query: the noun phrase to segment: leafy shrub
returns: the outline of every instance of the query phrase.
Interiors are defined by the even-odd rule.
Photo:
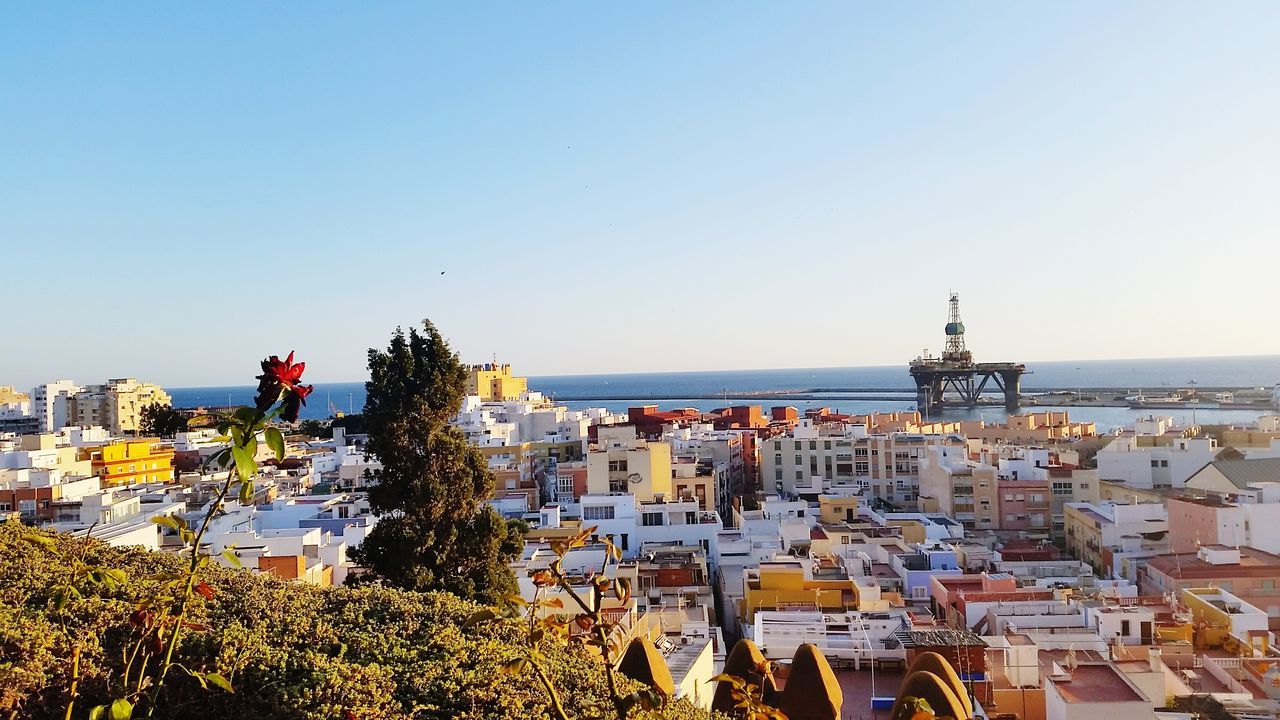
[[[501,672],[504,664],[521,654],[524,639],[519,628],[501,623],[463,626],[482,607],[445,593],[417,593],[381,587],[322,588],[249,572],[208,566],[200,574],[211,592],[197,596],[188,615],[190,627],[173,660],[183,668],[170,674],[152,718],[272,718],[276,720],[357,720],[425,718],[546,718],[547,694],[528,677]],[[140,637],[130,618],[139,600],[160,593],[158,575],[183,571],[183,558],[137,549],[121,549],[31,529],[12,522],[0,526],[0,717],[62,719],[71,685],[73,651],[80,649],[75,717],[86,718],[90,708],[116,698],[129,647]],[[547,659],[546,668],[573,718],[599,716],[610,703],[601,662],[587,650],[548,639],[540,649]],[[125,582],[114,584],[81,583],[79,598],[57,610],[52,599],[74,573],[73,558],[82,554],[87,565],[124,571]],[[235,692],[204,687],[192,673],[217,673],[229,680]],[[708,717],[685,703],[673,703],[663,714],[672,719]],[[33,543],[33,535],[53,540]]]

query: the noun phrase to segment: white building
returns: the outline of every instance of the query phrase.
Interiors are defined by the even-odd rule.
[[[31,395],[32,399],[33,412],[39,420],[40,432],[53,432],[68,425],[70,421],[69,406],[69,398],[85,390],[84,388],[69,380],[62,379],[33,388]]]
[[[1120,436],[1097,453],[1098,478],[1102,480],[1109,480],[1144,489],[1165,488],[1181,489],[1193,474],[1215,459],[1221,449],[1213,438],[1178,438],[1165,445],[1148,444],[1148,436]]]

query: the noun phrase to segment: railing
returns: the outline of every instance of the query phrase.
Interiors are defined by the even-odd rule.
[[[1208,656],[1197,656],[1203,659],[1203,669],[1220,682],[1232,693],[1252,695],[1251,691],[1237,680],[1227,671],[1226,667],[1241,668],[1241,662],[1240,658],[1215,658]]]

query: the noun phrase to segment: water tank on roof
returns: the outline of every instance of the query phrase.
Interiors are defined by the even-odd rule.
[[[949,336],[961,335],[966,331],[962,322],[948,322],[945,327],[945,334]]]

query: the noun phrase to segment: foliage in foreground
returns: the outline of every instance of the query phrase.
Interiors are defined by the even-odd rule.
[[[464,625],[481,607],[444,593],[414,593],[384,587],[320,588],[243,571],[209,567],[201,572],[211,591],[198,597],[190,610],[191,627],[174,660],[188,671],[225,675],[235,692],[207,690],[188,672],[171,673],[153,717],[255,718],[334,720],[422,718],[546,718],[548,695],[529,679],[504,673],[503,666],[524,652],[520,630],[504,624]],[[123,671],[125,651],[139,631],[129,622],[138,600],[156,594],[156,581],[145,578],[182,570],[180,557],[140,550],[126,550],[33,530],[11,522],[0,527],[0,718],[63,718],[72,676],[72,648],[80,646],[76,718],[86,717],[90,707],[112,701],[109,692]],[[542,648],[547,671],[575,717],[597,716],[611,703],[601,665],[587,650],[546,640]],[[82,553],[87,564],[123,571],[125,582],[108,585],[85,583],[78,598],[61,612],[53,610],[56,591],[74,573],[71,559]],[[662,716],[672,718],[707,717],[685,704],[670,704]],[[30,542],[31,534],[54,538],[52,543]]]

